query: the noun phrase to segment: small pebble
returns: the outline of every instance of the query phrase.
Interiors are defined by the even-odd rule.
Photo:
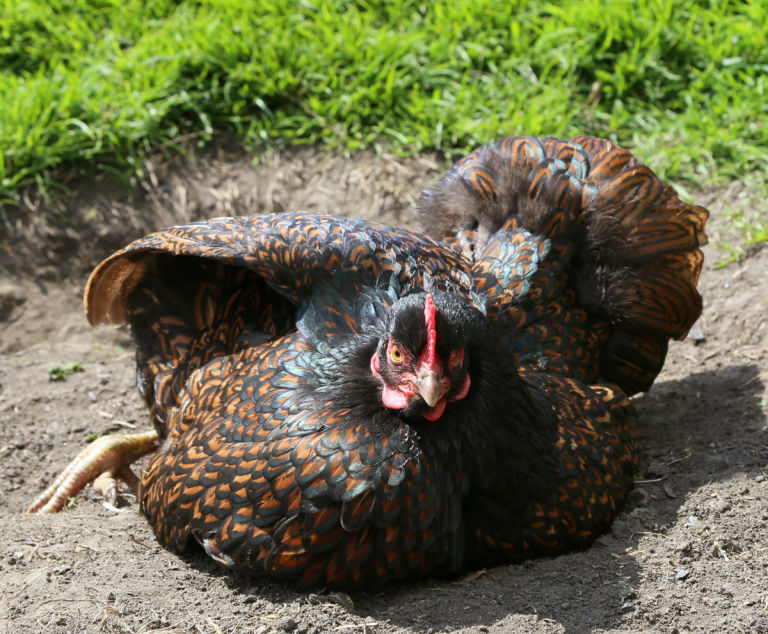
[[[648,493],[644,490],[639,488],[635,488],[630,492],[630,496],[634,502],[637,506],[644,507],[648,505],[650,501],[650,497]]]
[[[706,341],[706,336],[702,328],[697,321],[690,329],[688,334],[688,338],[692,340],[697,344]]]
[[[664,477],[669,475],[672,469],[666,464],[662,462],[651,462],[646,469],[646,474],[649,478],[660,477]]]
[[[662,488],[664,492],[667,496],[668,498],[673,499],[677,497],[677,496],[674,490],[668,483],[663,483]]]
[[[280,630],[288,632],[292,631],[296,629],[297,625],[295,621],[292,617],[283,617],[277,622],[276,627]]]

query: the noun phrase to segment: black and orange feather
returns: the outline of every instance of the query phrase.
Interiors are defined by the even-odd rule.
[[[231,566],[308,585],[351,586],[508,561],[585,546],[611,524],[632,485],[636,461],[635,414],[627,397],[649,388],[663,364],[669,337],[682,338],[702,311],[697,287],[707,211],[684,203],[632,154],[600,139],[510,137],[469,154],[423,197],[419,212],[424,234],[362,220],[300,213],[216,219],[151,234],[110,257],[93,272],[85,295],[90,323],[130,323],[136,341],[139,383],[162,444],[140,480],[141,507],[161,543],[179,551],[195,540],[214,558]],[[368,362],[413,296],[434,295],[439,314],[437,333],[448,332],[466,348],[472,384],[466,397],[449,403],[439,421],[387,410]]]

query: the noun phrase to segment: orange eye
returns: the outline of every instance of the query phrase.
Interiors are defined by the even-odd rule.
[[[390,359],[393,363],[398,364],[402,363],[404,359],[403,353],[397,345],[392,345],[390,348],[389,355]]]

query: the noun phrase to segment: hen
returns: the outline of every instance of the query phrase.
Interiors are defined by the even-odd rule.
[[[168,229],[135,242],[99,264],[88,282],[85,301],[90,324],[129,322],[137,347],[138,383],[157,430],[143,435],[102,438],[87,449],[29,510],[56,511],[94,476],[114,500],[114,477],[135,481],[128,464],[144,453],[155,452],[137,488],[141,507],[162,545],[178,551],[197,541],[213,558],[229,566],[309,585],[348,587],[428,573],[450,572],[585,546],[610,525],[632,485],[636,460],[635,415],[627,396],[649,388],[663,364],[669,337],[682,338],[702,311],[697,286],[707,210],[684,203],[635,156],[602,140],[509,137],[464,157],[423,199],[418,213],[427,235],[368,221],[302,213],[225,218]]]

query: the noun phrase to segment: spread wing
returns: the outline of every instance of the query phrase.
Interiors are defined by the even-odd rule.
[[[426,236],[368,221],[304,213],[287,213],[218,219],[167,229],[134,242],[101,263],[91,275],[85,293],[86,313],[90,323],[130,323],[137,346],[139,386],[151,410],[161,437],[165,435],[166,410],[176,405],[184,384],[193,371],[219,356],[235,353],[257,342],[294,331],[303,315],[304,332],[314,332],[317,340],[336,331],[360,331],[356,312],[363,289],[374,289],[372,300],[391,303],[397,296],[427,286],[471,294],[473,282],[460,253]]]

